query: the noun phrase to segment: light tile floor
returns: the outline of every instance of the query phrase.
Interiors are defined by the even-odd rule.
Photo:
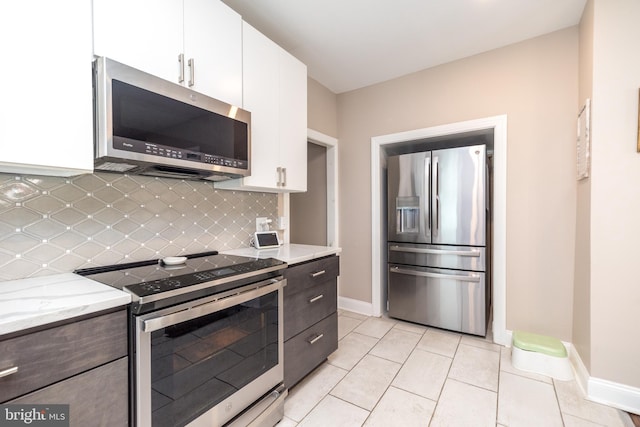
[[[556,426],[579,427],[601,426],[626,427],[633,426],[627,414],[616,409],[585,400],[575,381],[564,382],[516,370],[510,363],[510,350],[484,339],[422,326],[387,318],[374,318],[339,310],[339,348],[317,369],[291,390],[285,402],[285,417],[277,426],[282,427],[299,426],[344,427],[365,426],[416,426],[513,427],[528,426],[539,427]]]

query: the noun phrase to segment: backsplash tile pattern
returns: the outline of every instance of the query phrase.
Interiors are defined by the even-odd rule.
[[[0,281],[72,271],[79,268],[127,262],[213,250],[226,250],[248,246],[252,234],[255,230],[255,217],[267,217],[275,221],[278,210],[278,195],[266,193],[216,190],[211,182],[99,173],[68,178],[0,174]]]

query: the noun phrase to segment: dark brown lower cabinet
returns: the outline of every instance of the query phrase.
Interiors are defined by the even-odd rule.
[[[337,349],[337,312],[333,314],[285,342],[284,352],[285,356],[284,375],[284,382],[287,387],[291,387],[302,379],[319,365],[332,353]]]
[[[70,426],[96,426],[107,427],[128,425],[128,358],[124,357],[118,360],[75,376],[24,396],[6,403],[25,404],[69,404]]]
[[[70,426],[128,426],[129,403],[127,327],[127,310],[123,307],[119,310],[100,313],[95,316],[74,321],[70,320],[64,324],[21,334],[14,334],[4,339],[0,336],[0,371],[8,370],[13,372],[0,378],[0,403],[25,404],[69,404]]]
[[[291,265],[284,273],[288,285],[284,289],[284,382],[286,387],[291,388],[324,361],[338,346],[337,305],[337,278],[339,274],[339,256],[330,256],[299,264]]]

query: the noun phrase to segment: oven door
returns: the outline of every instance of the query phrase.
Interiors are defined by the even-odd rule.
[[[197,425],[219,426],[229,421],[277,386],[283,382],[283,302],[282,289],[286,281],[280,277],[186,303],[134,318],[136,326],[135,400],[134,404],[137,427],[147,427]]]

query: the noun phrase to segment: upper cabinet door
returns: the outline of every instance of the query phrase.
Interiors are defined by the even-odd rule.
[[[279,100],[280,144],[280,163],[284,170],[284,180],[282,184],[285,190],[303,192],[307,190],[307,74],[306,65],[285,51],[280,49],[280,61],[279,84],[280,89]]]
[[[259,188],[277,188],[278,180],[277,168],[279,164],[278,77],[278,62],[279,48],[273,42],[248,24],[243,23],[243,56],[244,60],[243,73],[243,108],[252,113],[251,134],[251,176],[242,179],[243,186],[251,186]]]
[[[186,64],[187,82],[193,77],[193,89],[233,105],[242,106],[242,21],[241,16],[219,0],[184,0],[184,52]]]
[[[0,69],[0,112],[0,172],[63,176],[87,173],[93,171],[93,134],[91,60],[91,2],[78,0],[37,0],[27,1],[3,2],[0,8],[0,36],[3,40],[2,49],[3,65]]]
[[[307,81],[306,66],[247,23],[243,22],[243,108],[251,112],[252,118],[251,176],[239,179],[215,183],[216,188],[274,192],[306,191],[307,171],[307,159],[306,155],[307,141]]]
[[[179,55],[184,53],[183,40],[183,2],[179,0],[155,0],[151,2],[144,0],[93,0],[94,52],[95,56],[104,56],[170,81],[177,83],[182,72],[179,61]]]

